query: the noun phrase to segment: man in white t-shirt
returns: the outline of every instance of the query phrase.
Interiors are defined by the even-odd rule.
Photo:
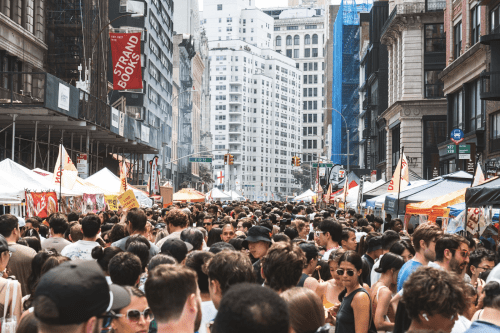
[[[330,253],[334,250],[340,247],[340,245],[342,238],[342,226],[337,222],[333,221],[333,219],[326,219],[321,222],[318,228],[315,232],[315,240],[317,244],[326,248],[326,251],[322,258],[324,261],[328,261]]]
[[[81,221],[81,225],[83,234],[83,239],[69,245],[68,245],[62,250],[61,255],[65,256],[73,260],[77,259],[88,260],[93,260],[91,253],[93,248],[100,245],[96,241],[98,235],[100,231],[100,225],[101,225],[99,217],[96,215],[88,215]]]

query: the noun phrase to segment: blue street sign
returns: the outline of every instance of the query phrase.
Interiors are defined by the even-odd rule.
[[[453,129],[451,133],[451,140],[456,144],[458,144],[464,140],[464,134],[462,130],[460,129]]]

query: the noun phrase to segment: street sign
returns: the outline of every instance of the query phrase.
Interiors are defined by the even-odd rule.
[[[461,144],[459,145],[459,149],[458,153],[461,154],[470,154],[471,151],[470,146],[471,145],[465,144]]]
[[[458,153],[461,154],[470,154],[471,149],[469,144],[461,144],[459,145],[458,146]],[[456,146],[457,148],[457,145],[449,144],[451,145],[447,145],[447,151],[446,149],[447,154],[453,154],[457,153]]]
[[[462,130],[460,129],[453,129],[451,133],[451,140],[456,144],[458,144],[464,140],[464,134]]]
[[[317,168],[318,166],[318,164],[319,164],[319,167],[333,167],[333,163],[317,163],[313,163],[312,166],[313,168]]]
[[[459,159],[461,160],[466,159],[464,160],[469,160],[471,155],[469,154],[459,154]]]
[[[190,157],[189,160],[189,162],[196,163],[202,163],[207,162],[205,163],[210,163],[212,162],[212,158],[205,158],[197,157],[199,158],[194,157]]]

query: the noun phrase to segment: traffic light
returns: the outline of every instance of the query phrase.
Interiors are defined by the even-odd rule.
[[[233,155],[229,155],[229,165],[233,165],[234,163],[234,156]]]
[[[296,157],[296,165],[298,168],[301,164],[301,158],[300,157]]]
[[[293,156],[292,159],[292,166],[296,166],[296,156]]]
[[[230,154],[225,154],[224,157],[224,164],[226,165],[228,162],[229,157],[228,159],[229,155]]]

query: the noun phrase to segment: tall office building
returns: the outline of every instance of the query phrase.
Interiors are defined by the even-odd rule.
[[[274,18],[274,30],[273,43],[275,51],[295,60],[297,68],[303,71],[302,90],[302,103],[301,107],[302,113],[302,162],[317,162],[323,151],[324,144],[323,139],[324,130],[323,126],[325,101],[325,90],[324,86],[326,65],[324,48],[326,31],[325,22],[325,9],[321,6],[315,5],[311,7],[277,8],[267,8],[263,11]]]
[[[223,170],[225,190],[235,190],[251,200],[276,200],[297,194],[299,187],[292,174],[291,158],[301,152],[301,118],[300,114],[302,81],[302,72],[296,68],[295,61],[272,50],[272,33],[274,29],[274,19],[255,7],[254,0],[204,0],[203,22],[209,42],[210,67],[211,79],[210,83],[211,101],[211,128],[213,137],[214,161],[214,175],[217,185]],[[229,153],[234,156],[234,165],[224,165],[224,154]]]

